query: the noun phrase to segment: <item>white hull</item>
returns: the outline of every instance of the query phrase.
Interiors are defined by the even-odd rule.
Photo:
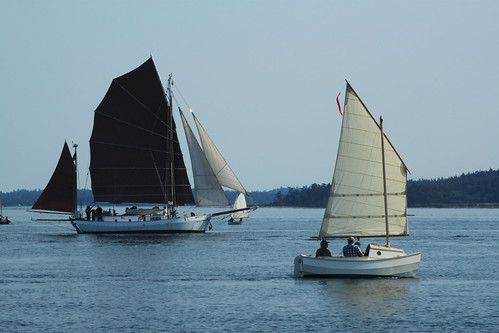
[[[295,277],[329,277],[352,278],[383,277],[414,277],[419,269],[421,257],[420,253],[404,254],[396,257],[388,258],[358,257],[321,257],[317,258],[305,255],[298,255],[294,261],[294,273]]]
[[[71,223],[78,233],[182,233],[205,232],[210,223],[211,215],[202,215],[198,216],[188,216],[171,218],[161,217],[151,220],[135,216],[105,216],[103,221],[77,220],[73,220]]]

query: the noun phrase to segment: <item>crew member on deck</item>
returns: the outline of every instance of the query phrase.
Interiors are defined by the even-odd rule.
[[[324,239],[321,242],[321,246],[316,252],[316,257],[325,256],[332,256],[330,251],[326,248],[328,248],[328,244],[329,242]]]
[[[363,250],[362,252],[361,243],[358,241],[357,241],[353,244],[357,246],[358,246],[361,250],[363,256],[365,256],[365,254]]]
[[[88,204],[85,211],[86,215],[86,220],[90,220],[91,218],[91,208]]]
[[[355,240],[354,237],[349,237],[348,240],[348,244],[343,247],[343,256],[346,257],[351,257],[364,256],[364,255],[361,249],[356,245],[354,245]]]
[[[101,207],[99,205],[96,210],[97,220],[98,221],[102,221],[103,219],[103,211]]]

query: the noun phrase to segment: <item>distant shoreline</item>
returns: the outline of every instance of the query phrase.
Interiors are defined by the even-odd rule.
[[[499,208],[499,203],[471,203],[467,204],[434,204],[416,205],[408,206],[408,208],[481,208],[485,209],[490,208]],[[270,205],[262,204],[257,204],[258,207],[267,208],[306,208],[319,209],[323,209],[326,207],[293,206]],[[3,209],[16,210],[27,210],[31,209],[31,206],[15,205],[3,205]],[[111,204],[107,204],[103,203],[104,205],[109,206],[114,206]],[[152,206],[152,204],[148,205],[142,205],[144,206]],[[115,206],[119,206],[121,205],[113,205]]]

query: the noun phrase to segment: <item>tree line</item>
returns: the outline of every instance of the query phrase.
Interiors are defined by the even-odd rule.
[[[31,207],[36,201],[41,194],[43,190],[30,190],[22,189],[9,192],[0,192],[0,199],[2,200],[3,206],[14,206]],[[281,191],[281,192],[286,193],[286,189],[282,188],[268,191],[254,191],[250,193],[250,197],[247,200],[248,205],[271,205],[275,198],[277,192]],[[92,191],[88,189],[78,189],[78,206],[94,205],[94,200]],[[226,195],[231,203],[235,200],[239,192],[233,191],[226,191]]]
[[[499,207],[499,170],[494,170],[490,169],[489,171],[480,171],[447,178],[431,179],[409,180],[407,184],[407,198],[409,207]],[[326,184],[314,184],[299,188],[288,188],[286,194],[278,192],[271,206],[304,207],[325,207],[329,195],[331,184]]]
[[[499,170],[491,169],[487,171],[480,171],[447,178],[411,180],[407,182],[407,198],[409,207],[464,207],[468,206],[481,207],[499,207]],[[321,183],[299,188],[295,187],[280,188],[268,191],[252,191],[247,201],[249,205],[292,207],[300,207],[321,208],[326,206],[331,184]],[[0,192],[0,198],[5,206],[32,206],[41,194],[41,190],[17,190],[6,193]],[[78,189],[79,205],[93,204],[93,196],[91,190]],[[234,191],[226,191],[229,201],[233,202],[238,193]]]

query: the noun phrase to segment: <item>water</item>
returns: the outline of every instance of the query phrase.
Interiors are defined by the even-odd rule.
[[[298,253],[313,254],[320,245],[307,237],[318,234],[323,209],[259,208],[243,225],[229,226],[225,221],[213,220],[214,229],[204,234],[157,235],[77,235],[68,222],[34,222],[30,220],[34,215],[23,210],[4,208],[4,213],[16,224],[0,226],[0,307],[0,331],[5,332],[87,332],[91,331],[134,332],[359,332],[372,331],[395,332],[497,332],[499,328],[499,261],[496,253],[499,242],[499,209],[411,209],[410,237],[392,239],[392,246],[402,248],[408,253],[420,251],[423,255],[420,272],[413,279],[297,279],[292,277],[293,259]],[[334,240],[329,244],[333,254],[339,252],[346,240]]]

